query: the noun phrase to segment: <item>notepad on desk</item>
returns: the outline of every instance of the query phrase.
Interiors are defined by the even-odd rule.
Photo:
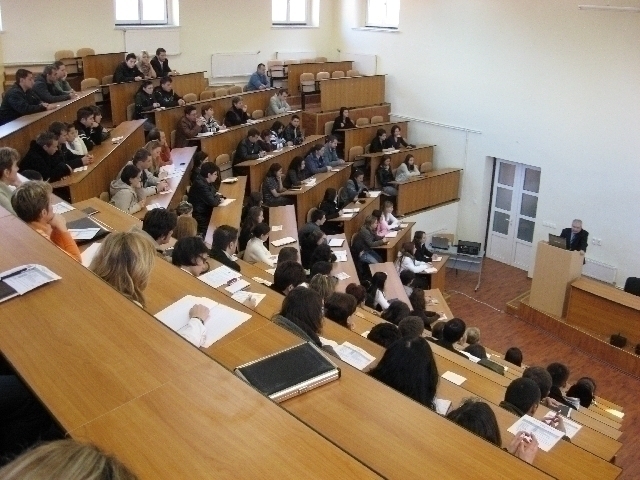
[[[462,376],[450,371],[446,371],[446,372],[442,374],[442,378],[443,378],[459,386],[463,384],[466,379],[466,378]]]
[[[61,277],[42,265],[34,264],[27,264],[0,273],[0,303],[10,299],[24,294],[34,289],[53,281],[61,279]]]
[[[343,244],[345,240],[346,239],[336,238],[332,238],[334,239],[330,239],[328,244],[329,244],[330,247],[341,247]]]
[[[75,208],[69,204],[65,202],[59,202],[53,205],[52,204],[53,213],[56,214],[61,214],[65,213],[69,211],[75,210]]]
[[[436,398],[434,400],[435,408],[436,412],[441,415],[445,416],[448,412],[452,404],[453,403],[449,400]]]
[[[271,227],[271,231],[282,231],[283,227],[282,225],[275,225]]]
[[[393,231],[386,233],[384,237],[387,238],[393,238],[397,237],[398,233],[397,231]]]
[[[214,132],[209,131],[207,132],[199,133],[195,136],[199,138],[213,136],[214,134]]]
[[[208,319],[204,322],[206,333],[205,341],[202,346],[206,348],[210,346],[217,341],[251,318],[251,315],[226,306],[204,297],[198,297],[187,295],[155,315],[156,318],[173,330],[177,332],[188,325],[190,318],[189,312],[194,305],[199,304],[203,305],[209,308],[209,314]]]
[[[339,272],[333,275],[333,276],[340,281],[341,280],[345,280],[351,277],[350,276],[350,275],[345,272]]]
[[[368,197],[373,198],[377,198],[381,193],[381,191],[369,191],[368,193]]]
[[[288,244],[297,242],[296,241],[296,239],[291,237],[285,237],[280,239],[271,241],[271,244],[276,247],[279,247]]]
[[[339,218],[349,219],[353,217],[354,215],[354,213],[343,213]]]
[[[360,208],[346,208],[342,210],[344,211],[342,212],[347,213],[358,213],[360,210]]]
[[[347,262],[348,260],[347,251],[345,250],[337,250],[333,251],[333,253],[336,257],[336,261],[339,262]]]
[[[520,418],[511,426],[506,430],[515,435],[521,431],[534,435],[538,442],[539,448],[546,452],[550,451],[552,447],[556,445],[558,441],[560,441],[565,434],[541,421],[528,415],[525,415]]]
[[[110,231],[104,228],[90,217],[83,217],[67,223],[67,228],[71,235],[78,245],[104,237],[110,233]]]
[[[227,286],[225,288],[226,291],[233,294],[240,291],[250,285],[250,283],[245,280],[241,279],[235,279],[237,280],[233,281]]]
[[[210,286],[214,288],[218,288],[225,284],[226,284],[235,279],[242,277],[241,273],[238,272],[225,266],[220,266],[198,277],[197,278]]]

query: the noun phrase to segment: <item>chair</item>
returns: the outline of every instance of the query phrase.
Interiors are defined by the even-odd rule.
[[[311,217],[313,213],[314,212],[319,209],[315,208],[317,207],[312,207],[307,213],[306,218],[306,222],[310,222],[311,221]]]
[[[426,161],[421,164],[419,169],[421,173],[427,173],[433,170],[433,163],[431,162]]]
[[[337,70],[333,72],[332,71],[331,78],[344,78],[345,76],[345,75],[344,71],[338,70]]]
[[[106,192],[101,192],[99,196],[99,199],[103,201],[108,203],[110,200],[109,193],[105,191]]]
[[[327,57],[316,57],[314,60],[314,62],[319,63],[327,62]]]
[[[129,121],[133,120],[134,115],[135,111],[135,104],[133,103],[126,106],[126,117],[127,121]]]
[[[102,78],[102,82],[101,85],[105,85],[112,84],[113,82],[113,75],[107,75]]]
[[[383,116],[378,115],[371,117],[371,124],[383,123],[384,121],[384,120]]]
[[[188,93],[183,96],[183,100],[187,103],[189,103],[196,102],[198,99],[197,95],[194,93]]]
[[[274,79],[280,79],[285,77],[285,71],[284,62],[281,60],[269,60],[267,63],[267,69],[270,77]]]
[[[284,72],[285,76],[288,76],[288,65],[294,64],[298,64],[300,63],[299,60],[284,60],[283,63],[284,68]]]
[[[60,50],[55,52],[54,57],[55,61],[57,61],[65,59],[71,59],[75,58],[75,53],[71,50]]]
[[[214,91],[215,98],[219,98],[220,97],[229,95],[229,90],[226,88],[219,88]]]
[[[91,78],[85,78],[85,79],[81,81],[81,89],[82,91],[91,89],[96,88],[100,86],[100,83],[98,79],[89,77]]]
[[[362,146],[354,146],[349,149],[348,155],[348,159],[347,161],[351,162],[355,160],[356,157],[361,155],[365,152],[364,151]]]
[[[175,144],[176,130],[172,130],[170,134],[170,139],[171,143],[170,147],[173,148],[174,148]]]
[[[346,72],[346,76],[349,77],[361,76],[358,70],[352,69],[351,69]]]
[[[91,48],[79,48],[76,53],[76,57],[80,57],[81,58],[90,55],[95,55],[95,50]]]
[[[315,85],[315,79],[313,73],[304,73],[300,75],[300,84],[301,92],[312,92],[316,90]]]
[[[299,63],[303,64],[304,63],[315,63],[315,59],[313,58],[304,58],[299,60]]]
[[[251,115],[253,119],[259,119],[264,117],[264,111],[259,109],[252,111],[252,115]]]
[[[364,151],[365,154],[369,154],[370,152],[370,143],[366,145]]]
[[[212,90],[204,90],[200,95],[200,100],[206,100],[210,99],[214,97],[214,91]]]
[[[224,179],[230,177],[232,172],[232,165],[229,154],[221,154],[216,157],[215,163],[220,169],[221,174],[221,178]]]
[[[332,121],[328,121],[330,122],[326,122],[324,128],[324,134],[326,135],[330,135],[333,127],[334,122]]]
[[[329,72],[318,72],[316,76],[316,81],[320,81],[327,80],[331,78],[331,76]]]
[[[229,94],[239,94],[243,92],[243,88],[240,86],[236,85],[229,87]]]
[[[242,92],[247,92],[247,85],[243,85],[245,86],[242,86]]]
[[[625,282],[624,289],[625,292],[638,296],[640,296],[640,278],[636,277],[628,277]]]
[[[367,125],[371,124],[369,118],[363,117],[356,119],[356,125],[357,127]]]

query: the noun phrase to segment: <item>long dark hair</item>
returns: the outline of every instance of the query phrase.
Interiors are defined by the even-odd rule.
[[[435,361],[430,347],[425,339],[421,337],[417,337],[410,339],[404,338],[393,343],[385,352],[378,365],[369,372],[371,376],[433,410],[438,380],[438,373]]]
[[[266,175],[267,176],[276,177],[277,172],[282,169],[282,166],[278,163],[273,163],[270,167]]]
[[[377,290],[384,291],[384,286],[388,275],[384,272],[375,272],[372,277],[370,281],[363,282],[363,287],[364,285],[367,291],[367,295],[365,305],[375,309],[374,305],[375,301],[375,297]]]
[[[276,121],[272,124],[271,129],[271,131],[276,132],[274,133],[279,134],[280,132],[280,130],[284,129],[284,125],[280,121]]]
[[[339,115],[342,120],[346,119],[345,118],[344,115],[344,111],[346,110],[350,110],[346,107],[341,107],[340,110]]]
[[[324,196],[323,201],[334,202],[335,202],[337,195],[337,190],[334,188],[326,188]]]
[[[406,165],[408,170],[411,171],[417,168],[415,164],[415,159],[413,155],[412,154],[408,154],[405,158],[404,162]],[[413,165],[409,165],[409,160],[412,158],[414,158],[414,163]]]
[[[301,166],[304,159],[302,156],[297,156],[292,159],[292,160],[289,166],[289,170],[293,170],[296,172],[300,172],[301,170]]]
[[[401,268],[403,260],[407,257],[411,259],[415,263],[415,257],[413,251],[416,247],[413,242],[404,242],[402,246],[402,251],[400,256],[398,259],[398,268]]]
[[[473,399],[467,399],[458,408],[446,414],[448,419],[499,447],[501,447],[502,443],[500,431],[494,412],[487,403]]]
[[[322,328],[323,313],[324,315],[322,297],[315,291],[305,287],[296,287],[290,291],[284,299],[281,309],[280,315],[286,318],[297,326],[321,346],[318,336]]]

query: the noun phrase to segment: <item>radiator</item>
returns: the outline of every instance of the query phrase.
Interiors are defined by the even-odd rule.
[[[587,258],[582,270],[582,274],[589,277],[611,284],[615,283],[617,273],[617,269],[616,267]]]

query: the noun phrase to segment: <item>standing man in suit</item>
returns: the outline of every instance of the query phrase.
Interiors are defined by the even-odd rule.
[[[578,219],[573,220],[571,228],[566,228],[562,230],[561,237],[566,239],[568,249],[572,251],[580,251],[581,256],[585,254],[588,244],[588,232],[582,228],[582,221]]]

